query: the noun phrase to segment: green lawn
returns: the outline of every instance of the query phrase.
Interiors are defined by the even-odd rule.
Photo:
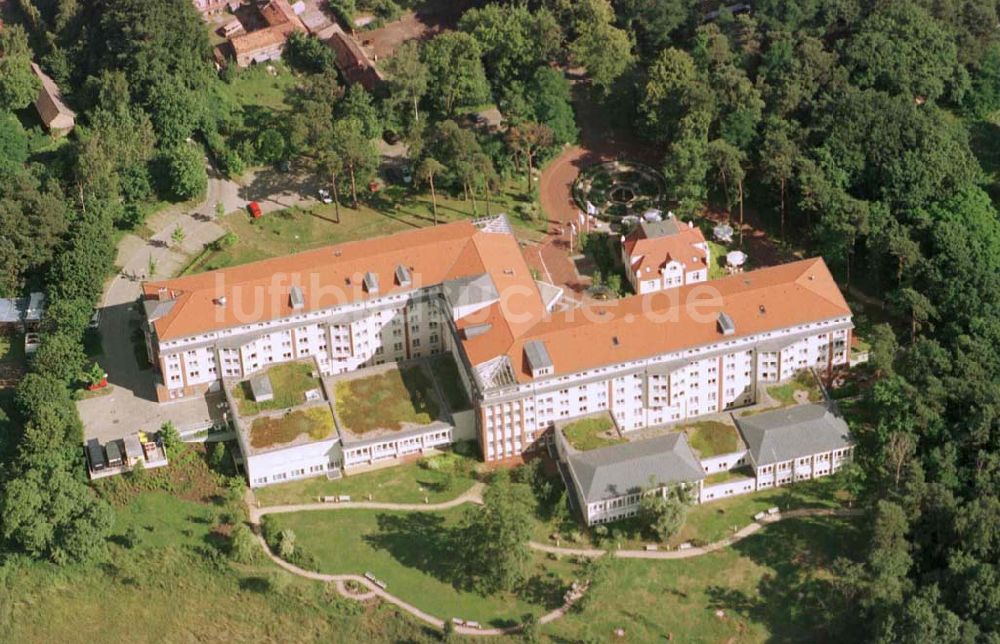
[[[327,405],[317,405],[304,409],[299,409],[281,416],[270,417],[266,416],[255,418],[250,425],[249,434],[251,446],[260,449],[291,442],[301,435],[308,434],[312,440],[321,440],[330,436],[334,428],[334,420]]]
[[[474,482],[478,463],[475,459],[450,452],[445,459],[440,456],[430,457],[427,461],[439,459],[440,469],[434,469],[419,461],[359,474],[349,475],[333,482],[321,477],[268,486],[254,491],[257,499],[262,506],[316,502],[319,496],[348,495],[354,500],[367,500],[370,494],[373,501],[399,503],[422,503],[426,498],[431,504],[449,500],[465,492]]]
[[[431,197],[426,193],[412,194],[397,187],[390,187],[366,203],[362,202],[357,209],[341,205],[341,222],[336,224],[335,205],[318,204],[305,208],[292,208],[268,214],[258,220],[252,220],[243,209],[220,218],[223,227],[237,236],[238,242],[228,249],[214,250],[210,249],[196,257],[184,270],[185,275],[289,254],[327,245],[381,236],[433,225]],[[529,222],[514,214],[510,208],[525,198],[511,185],[502,195],[502,203],[494,203],[491,213],[506,212],[520,239],[542,239],[546,226],[544,218]],[[438,196],[438,222],[444,222],[473,218],[471,202],[451,198],[439,191]],[[484,204],[480,203],[478,215],[484,215]]]
[[[585,418],[569,423],[562,428],[562,432],[571,446],[579,451],[586,451],[628,442],[619,436],[611,419],[605,414],[595,417]]]
[[[754,515],[776,505],[783,511],[802,508],[834,508],[843,506],[847,497],[840,487],[839,477],[833,476],[799,483],[789,486],[764,490],[749,494],[713,501],[691,507],[685,526],[669,541],[673,545],[688,541],[700,544],[715,542],[732,534],[734,528],[739,529],[751,523]]]
[[[710,259],[709,274],[708,278],[711,280],[721,278],[727,276],[726,265],[726,256],[728,249],[724,246],[716,242],[706,239],[709,249]],[[706,235],[707,238],[711,235]]]
[[[718,421],[702,421],[682,426],[678,430],[686,434],[690,446],[704,459],[737,451],[740,447],[741,443],[735,427]]]
[[[387,584],[387,590],[431,614],[444,618],[459,617],[493,625],[508,625],[520,622],[525,613],[541,614],[561,604],[561,597],[574,578],[572,567],[566,562],[550,562],[539,554],[533,562],[530,580],[519,593],[485,597],[460,587],[456,582],[462,576],[457,527],[468,506],[437,513],[405,513],[347,510],[271,515],[278,527],[293,529],[298,544],[318,559],[321,571],[329,573],[372,573]]]
[[[809,401],[814,403],[823,401],[822,391],[810,371],[802,371],[786,383],[774,385],[767,388],[768,394],[777,402],[779,407],[786,407],[798,404],[794,397],[796,391],[803,391],[807,393]]]
[[[467,393],[454,358],[449,352],[432,357],[429,361],[430,367],[447,401],[449,408],[454,412],[464,411],[471,408]]]
[[[63,566],[34,562],[13,553],[0,568],[0,640],[25,644],[47,644],[51,642],[102,642],[125,638],[130,642],[156,644],[163,642],[318,642],[345,641],[386,642],[419,641],[428,631],[387,604],[362,610],[359,605],[339,597],[332,586],[293,577],[261,557],[252,564],[230,564],[225,556],[227,528],[218,519],[232,511],[217,504],[187,501],[165,492],[144,492],[117,508],[116,525],[106,555],[91,564]],[[123,537],[131,527],[139,540],[131,547]]]
[[[557,642],[616,641],[614,629],[623,628],[628,642],[782,642],[851,641],[861,641],[862,634],[843,632],[847,620],[839,619],[843,603],[832,584],[831,563],[839,556],[851,556],[863,543],[859,521],[832,518],[797,519],[772,525],[731,548],[697,558],[670,561],[614,560],[608,580],[596,588],[585,610],[547,625],[543,632]]]
[[[376,375],[338,381],[335,386],[336,411],[341,424],[353,433],[361,435],[378,429],[399,430],[406,424],[426,425],[440,417],[439,403],[433,390],[433,383],[421,367],[417,365],[398,369],[392,369]]]
[[[748,467],[745,467],[734,470],[730,470],[714,473],[705,477],[704,482],[704,486],[711,486],[739,479],[753,478],[754,475],[752,469]]]
[[[214,85],[221,95],[222,100],[241,106],[245,109],[261,108],[277,111],[284,111],[290,109],[286,99],[289,91],[295,87],[298,82],[282,61],[273,61],[268,64],[278,72],[273,75],[267,72],[267,65],[255,65],[248,68],[235,70],[230,81]]]
[[[231,392],[238,405],[240,414],[246,416],[253,416],[265,410],[286,409],[305,403],[304,393],[308,390],[320,387],[319,379],[312,376],[314,369],[312,363],[296,362],[272,367],[266,373],[271,383],[274,396],[272,401],[258,402],[253,400],[249,380],[238,383]]]

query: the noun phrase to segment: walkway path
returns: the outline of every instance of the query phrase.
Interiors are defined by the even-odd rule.
[[[284,570],[301,577],[333,584],[342,596],[359,601],[368,601],[375,598],[380,598],[391,603],[415,617],[437,628],[443,628],[444,621],[389,593],[361,575],[351,574],[332,575],[302,569],[280,558],[271,551],[258,528],[258,540],[268,557]],[[767,525],[786,519],[822,516],[859,516],[863,511],[856,509],[809,508],[793,510],[753,522],[729,537],[705,546],[686,549],[665,551],[621,550],[610,551],[613,557],[650,560],[683,559],[701,556],[730,546],[754,534]],[[415,504],[364,502],[294,504],[257,508],[248,502],[250,522],[259,527],[260,518],[265,515],[306,511],[357,509],[373,509],[422,512],[444,510],[466,503],[482,504],[483,483],[476,483],[468,491],[451,500],[435,504]],[[564,548],[529,541],[529,547],[539,551],[566,556],[596,558],[608,554],[608,550],[587,548]],[[456,632],[467,635],[487,636],[506,635],[520,632],[521,626],[480,629],[456,625]],[[539,618],[540,624],[546,624],[564,616],[569,609],[586,591],[586,587],[570,594],[565,605]],[[361,592],[350,591],[345,584],[350,580],[368,590]]]
[[[107,373],[112,389],[112,394],[80,401],[78,407],[85,429],[85,438],[97,438],[103,442],[121,437],[140,428],[156,429],[167,420],[172,420],[180,431],[210,426],[218,413],[219,400],[197,397],[163,406],[156,402],[152,371],[139,363],[131,338],[138,328],[141,317],[137,302],[143,280],[171,277],[185,267],[190,257],[224,234],[225,230],[215,221],[217,204],[227,213],[245,208],[250,199],[256,199],[264,212],[270,212],[309,201],[314,192],[308,178],[290,173],[278,174],[269,170],[248,174],[243,184],[221,177],[209,166],[209,177],[205,197],[200,203],[175,204],[151,215],[144,227],[153,232],[146,237],[133,233],[125,235],[119,243],[115,265],[120,270],[106,286],[102,297],[99,327],[102,340],[102,354],[98,360]],[[183,229],[183,241],[177,245],[173,241],[174,230]],[[141,419],[142,427],[136,426],[136,419]]]
[[[627,559],[683,559],[701,556],[730,546],[754,534],[767,525],[786,519],[809,517],[846,516],[859,516],[863,511],[856,509],[847,509],[813,508],[793,510],[753,522],[738,531],[731,536],[716,542],[699,547],[694,547],[682,550],[657,550],[653,551],[641,550],[617,550],[611,551],[613,557]],[[532,542],[528,542],[530,548],[540,551],[567,556],[595,558],[606,555],[609,551],[601,549],[577,548],[565,548]]]
[[[377,598],[384,600],[439,630],[444,627],[444,621],[389,593],[362,575],[350,574],[333,575],[306,570],[288,562],[273,553],[258,530],[257,539],[267,556],[281,568],[293,574],[312,580],[335,584],[336,589],[342,596],[362,602]],[[277,506],[261,508],[249,507],[250,522],[257,525],[262,516],[269,514],[319,510],[362,509],[376,509],[423,512],[448,509],[466,503],[482,503],[483,483],[476,483],[470,490],[452,500],[436,504],[410,504],[359,502],[328,504],[321,503]],[[502,628],[475,628],[455,624],[455,631],[461,634],[476,636],[494,636],[514,634],[522,630],[520,625]],[[539,623],[546,624],[564,616],[572,606],[587,591],[586,587],[570,594],[564,605],[540,617]],[[368,590],[359,593],[349,590],[346,584],[349,580]]]
[[[482,504],[482,494],[485,486],[482,482],[477,482],[461,495],[448,501],[434,504],[414,504],[375,502],[365,502],[313,503],[267,506],[259,508],[249,504],[249,516],[251,523],[259,523],[260,518],[266,515],[309,511],[363,509],[411,512],[429,512],[445,510],[467,503]]]

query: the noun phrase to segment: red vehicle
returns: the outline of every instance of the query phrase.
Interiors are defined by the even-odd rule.
[[[262,212],[260,206],[256,201],[253,201],[248,204],[248,209],[251,215],[255,219],[262,217]]]

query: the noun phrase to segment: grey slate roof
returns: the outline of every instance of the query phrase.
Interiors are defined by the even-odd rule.
[[[833,406],[821,403],[800,405],[762,413],[747,417],[733,416],[744,440],[748,447],[755,466],[774,464],[853,445],[848,425]]]
[[[533,340],[524,344],[524,351],[530,369],[534,371],[540,369],[549,368],[553,366],[551,359],[546,349],[543,341]]]
[[[663,221],[655,222],[645,222],[639,223],[642,231],[646,238],[657,238],[677,234],[679,230],[676,219],[671,218]]]
[[[678,432],[655,438],[606,447],[569,456],[567,463],[580,488],[586,504],[644,490],[649,486],[651,477],[657,484],[669,484],[698,481],[704,478],[704,472],[699,461],[691,450],[683,433]]]
[[[492,280],[488,274],[484,273],[477,276],[470,276],[446,281],[442,283],[443,294],[453,308],[487,303],[499,299],[499,294]]]

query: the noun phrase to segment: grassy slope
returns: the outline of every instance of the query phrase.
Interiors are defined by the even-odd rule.
[[[614,629],[624,628],[628,641],[641,642],[665,641],[704,642],[826,641],[835,632],[823,621],[831,618],[830,606],[833,594],[828,567],[834,558],[860,543],[857,524],[845,520],[826,518],[793,520],[773,525],[729,549],[698,558],[653,563],[636,560],[616,560],[609,581],[596,591],[585,611],[554,623],[544,630],[557,641],[611,641]],[[721,618],[716,615],[716,610],[724,611]]]
[[[516,623],[528,612],[539,614],[560,604],[562,594],[573,580],[570,564],[563,562],[549,567],[539,554],[532,567],[532,575],[539,577],[521,597],[510,595],[483,597],[474,592],[457,588],[452,582],[460,577],[461,559],[456,555],[455,528],[467,508],[456,508],[441,513],[403,513],[344,510],[333,512],[307,512],[273,516],[278,525],[292,529],[299,544],[318,558],[323,573],[358,573],[371,572],[388,584],[388,591],[437,616],[444,617],[456,616],[496,625]]]

